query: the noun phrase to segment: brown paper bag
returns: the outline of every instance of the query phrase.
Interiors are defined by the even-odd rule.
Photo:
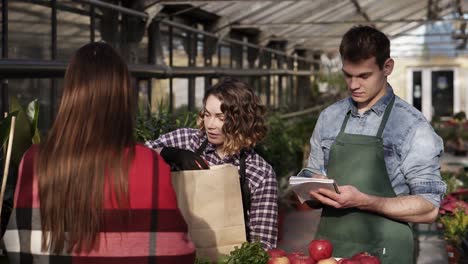
[[[239,246],[246,241],[242,202],[238,171],[236,167],[226,164],[225,165],[213,166],[208,170],[197,170],[172,172],[172,183],[176,193],[179,207],[188,225],[190,235],[197,249],[197,257],[209,258],[213,261],[217,260],[219,254],[224,254],[228,255],[234,248],[234,246]]]

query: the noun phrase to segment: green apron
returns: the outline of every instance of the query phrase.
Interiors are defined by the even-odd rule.
[[[373,255],[378,256],[382,263],[413,264],[413,234],[408,224],[390,219],[378,214],[353,208],[343,209],[336,209],[329,206],[324,206],[316,238],[324,238],[330,240],[334,245],[333,257],[350,257],[357,253],[366,251]],[[362,192],[371,195],[385,197],[396,197],[388,176],[384,158],[382,134],[395,100],[395,96],[387,107],[380,125],[377,136],[369,136],[343,133],[350,115],[349,111],[337,137],[331,148],[327,173],[329,178],[335,179],[339,185],[352,185]]]

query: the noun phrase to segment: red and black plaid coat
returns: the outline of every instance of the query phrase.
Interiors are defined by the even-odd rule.
[[[100,240],[99,247],[88,254],[83,253],[55,254],[41,251],[41,241],[42,237],[37,178],[33,172],[36,147],[32,147],[24,156],[20,166],[14,201],[14,208],[4,237],[4,241],[10,263],[73,264],[84,263],[88,264],[113,263],[123,264],[152,263],[172,263],[177,264],[194,263],[195,255],[195,247],[187,236],[187,226],[177,206],[175,193],[172,187],[170,176],[170,168],[157,153],[141,145],[137,145],[134,159],[129,172],[128,187],[130,204],[128,209],[116,208],[111,201],[105,201],[104,214],[104,219],[100,233]]]

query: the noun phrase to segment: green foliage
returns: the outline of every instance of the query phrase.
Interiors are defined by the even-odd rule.
[[[293,140],[287,132],[288,127],[284,121],[277,115],[273,115],[268,120],[268,132],[266,138],[257,146],[256,150],[265,160],[271,164],[277,175],[279,177],[286,175],[291,175],[291,173],[301,167],[302,151],[301,145],[298,145],[296,140]]]
[[[226,263],[229,264],[243,264],[247,263],[252,264],[267,264],[269,257],[266,251],[264,251],[262,247],[260,242],[255,242],[251,243],[247,242],[244,242],[239,249],[238,245],[231,253]]]
[[[447,187],[446,193],[450,194],[451,193],[455,191],[459,188],[463,186],[468,186],[460,179],[461,173],[458,174],[458,173],[447,171],[441,171],[441,176],[443,181],[446,183]]]
[[[266,138],[256,147],[256,151],[273,167],[277,177],[279,192],[279,201],[281,206],[288,207],[293,203],[287,191],[289,177],[297,173],[304,166],[303,161],[309,156],[309,141],[316,123],[318,116],[315,114],[311,114],[307,117],[297,118],[287,120],[282,118],[277,113],[268,117],[268,132]]]
[[[31,133],[32,137],[32,143],[35,144],[39,144],[40,142],[40,135],[38,127],[39,115],[39,104],[37,99],[34,100],[28,104],[26,111],[26,115],[27,115],[30,122]]]
[[[136,129],[135,133],[137,142],[144,142],[149,140],[153,140],[157,138],[162,134],[181,128],[187,127],[188,128],[192,128],[196,127],[197,113],[191,112],[170,113],[167,106],[163,104],[159,104],[157,112],[153,114],[149,114],[148,115],[149,111],[139,111],[136,118]]]
[[[444,235],[447,240],[448,241],[458,247],[459,247],[468,230],[468,216],[465,211],[466,210],[461,209],[457,209],[452,215],[445,215],[440,218],[441,222],[444,227]]]
[[[3,118],[0,122],[0,145],[3,149],[9,136],[9,133],[11,125],[12,117],[17,115],[17,113],[12,113],[5,118]]]
[[[300,119],[286,120],[282,119],[279,115],[271,115],[268,120],[268,132],[266,138],[257,146],[256,150],[265,160],[271,164],[278,178],[287,177],[299,171],[303,166],[302,162],[303,162],[304,155],[308,155],[308,150],[304,150],[304,147],[309,145],[309,140],[312,134],[317,118],[316,114],[308,117]]]
[[[12,154],[11,158],[12,166],[18,167],[22,157],[25,152],[32,144],[36,144],[40,143],[40,134],[39,130],[37,126],[38,123],[39,107],[37,100],[31,101],[25,108],[20,104],[17,98],[11,96],[10,101],[10,113],[16,116],[14,138],[13,143]]]

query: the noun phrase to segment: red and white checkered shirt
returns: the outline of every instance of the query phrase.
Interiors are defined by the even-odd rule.
[[[10,263],[77,264],[148,264],[153,263],[176,264],[190,264],[195,262],[195,247],[188,237],[187,225],[177,206],[176,196],[172,186],[169,167],[157,153],[142,145],[135,145],[135,157],[131,164],[128,177],[129,208],[117,208],[111,199],[105,199],[103,211],[103,220],[98,234],[100,242],[98,247],[89,253],[74,252],[57,254],[41,251],[41,242],[42,236],[39,198],[38,193],[38,179],[34,172],[34,164],[36,147],[34,146],[24,155],[20,168],[14,202],[14,208],[5,234],[3,238]],[[105,191],[111,190],[105,186]]]
[[[270,164],[269,164],[252,149],[246,150],[246,178],[248,181],[251,192],[251,206],[249,214],[249,220],[250,236],[251,240],[259,240],[265,249],[275,248],[277,244],[277,236],[278,190],[276,176]],[[147,141],[146,145],[154,149],[169,146],[193,151],[195,152],[207,138],[206,134],[197,129],[187,128],[182,128],[166,134],[162,135],[157,139],[153,141]],[[240,158],[239,154],[225,157],[221,159],[217,153],[215,145],[209,143],[203,152],[202,156],[210,165],[233,164],[239,168],[240,164]]]

